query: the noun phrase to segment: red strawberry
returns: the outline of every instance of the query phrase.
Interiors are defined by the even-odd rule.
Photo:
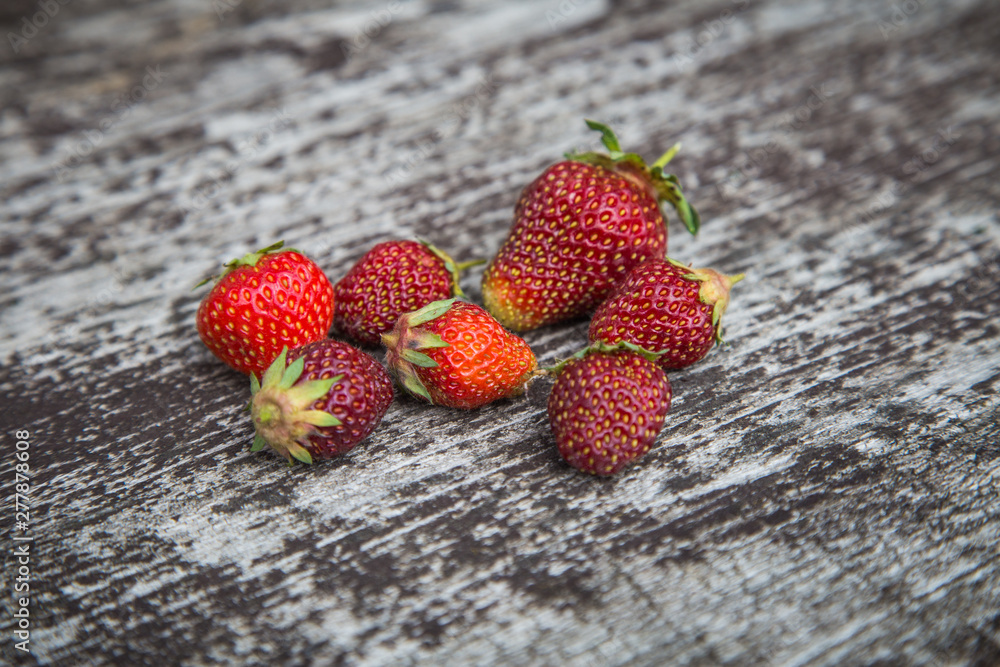
[[[381,421],[393,398],[392,382],[384,368],[371,356],[343,342],[325,339],[280,354],[269,367],[261,383],[251,374],[252,401],[250,407],[256,430],[252,451],[258,451],[268,445],[291,463],[293,458],[306,463],[345,453],[370,434]]]
[[[603,142],[611,154],[587,153],[568,156],[568,160],[551,166],[523,191],[515,209],[514,224],[508,237],[484,274],[482,287],[485,306],[504,325],[519,332],[583,315],[597,307],[630,269],[648,259],[665,257],[667,246],[667,230],[660,202],[671,202],[692,235],[698,231],[699,217],[683,196],[675,176],[662,173],[664,168],[680,146],[675,146],[649,167],[636,153],[623,153],[613,132],[602,124],[587,120],[588,127],[602,132]]]
[[[572,467],[596,475],[611,475],[645,454],[655,442],[670,406],[671,388],[665,373],[644,355],[634,351],[606,352],[587,350],[582,356],[571,360],[559,371],[548,400],[548,412],[550,423],[560,454]]]
[[[204,344],[223,362],[243,373],[262,373],[286,346],[295,347],[324,338],[332,325],[334,298],[332,286],[320,268],[313,262],[293,249],[282,249],[283,241],[227,263],[225,272],[219,277],[209,294],[202,300],[196,316],[199,335]]]
[[[731,286],[744,278],[743,274],[727,276],[711,269],[692,269],[670,259],[649,261],[633,270],[617,290],[595,313],[589,329],[589,340],[612,344],[624,341],[661,355],[656,362],[665,370],[684,368],[704,358],[716,342],[721,342],[721,319],[729,302],[729,294]]]
[[[469,409],[478,407],[499,399],[523,393],[525,384],[537,367],[536,358],[525,341],[507,331],[481,307],[454,299],[432,302],[420,310],[401,316],[392,332],[383,335],[382,339],[388,350],[387,363],[396,373],[404,387],[412,394],[439,405]]]
[[[390,331],[401,315],[418,309],[434,301],[446,299],[453,296],[463,296],[458,280],[459,271],[482,262],[472,262],[456,265],[448,255],[427,243],[412,241],[391,241],[376,245],[363,256],[335,286],[335,312],[334,323],[337,329],[361,343],[371,345],[379,344],[381,334]]]

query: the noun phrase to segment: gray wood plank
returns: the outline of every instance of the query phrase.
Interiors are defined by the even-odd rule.
[[[0,617],[2,656],[13,664],[686,665],[1000,664],[999,446],[1000,278],[998,18],[989,2],[642,2],[344,2],[120,3],[94,0],[63,5],[30,40],[0,48],[2,235],[0,242],[0,344],[5,495],[9,508],[3,566],[5,603],[15,610],[14,431],[30,430],[31,655],[15,649],[16,618]],[[593,480],[564,466],[553,445],[544,408],[550,381],[539,380],[524,397],[465,413],[397,399],[377,433],[343,459],[289,469],[273,455],[248,453],[247,380],[217,363],[198,341],[193,319],[200,295],[190,287],[227,259],[281,238],[309,253],[335,281],[373,243],[392,238],[428,237],[462,260],[492,255],[505,237],[519,190],[567,149],[598,145],[581,118],[612,121],[626,146],[653,157],[681,139],[675,170],[705,221],[696,239],[671,220],[671,256],[746,275],[726,316],[728,345],[687,371],[671,373],[676,400],[655,450],[614,480]],[[542,362],[552,362],[584,344],[587,324],[581,321],[526,334]],[[0,12],[5,32],[19,35],[38,7],[16,1]],[[464,284],[479,301],[478,268]]]

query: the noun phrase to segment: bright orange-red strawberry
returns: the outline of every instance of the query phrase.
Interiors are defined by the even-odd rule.
[[[661,202],[670,202],[692,235],[697,232],[700,218],[681,193],[676,177],[662,171],[678,149],[677,145],[648,167],[638,154],[622,152],[615,134],[605,125],[587,120],[588,127],[602,132],[602,139],[611,154],[591,153],[569,155],[567,160],[551,166],[524,189],[517,204],[510,234],[484,273],[482,287],[485,306],[504,325],[519,332],[583,315],[596,308],[633,267],[651,258],[664,258],[667,247],[667,231]]]
[[[663,369],[680,369],[701,360],[721,338],[721,318],[728,305],[731,286],[743,279],[743,274],[728,276],[711,269],[694,269],[672,260],[650,260],[635,268],[607,301],[601,305],[593,317],[589,331],[590,341],[614,344],[622,341],[634,344],[659,355],[657,362]]]
[[[343,342],[324,339],[279,354],[259,383],[255,374],[251,376],[251,410],[256,432],[252,452],[269,446],[291,464],[293,458],[311,464],[315,458],[327,458],[347,452],[366,437],[377,427],[393,399],[392,382],[384,368],[371,356]]]
[[[454,299],[432,302],[418,311],[401,316],[392,332],[381,336],[388,351],[386,362],[395,372],[406,390],[435,404],[466,409],[476,408],[499,399],[523,393],[525,384],[537,367],[536,358],[525,341],[506,330],[480,306]]]
[[[247,374],[264,372],[285,346],[297,347],[326,337],[333,320],[334,293],[332,285],[318,266],[297,251],[283,248],[283,241],[226,263],[226,269],[200,304],[196,318],[200,338],[215,355],[234,369]]]
[[[596,475],[612,475],[650,450],[661,430],[670,406],[671,388],[665,373],[643,353],[632,351],[605,352],[589,348],[559,369],[549,397],[547,409],[551,428],[561,455],[574,468]]]
[[[459,271],[480,262],[457,264],[444,252],[426,243],[404,240],[380,243],[367,252],[334,287],[335,303],[334,324],[337,330],[364,344],[375,345],[379,343],[381,334],[391,330],[401,315],[418,309],[434,301],[463,295],[458,281]]]

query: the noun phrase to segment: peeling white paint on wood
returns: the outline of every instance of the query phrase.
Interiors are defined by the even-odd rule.
[[[0,238],[0,349],[4,431],[32,430],[34,569],[31,648],[41,664],[392,664],[643,665],[684,664],[992,664],[1000,661],[999,534],[1000,222],[997,218],[996,13],[976,0],[920,9],[884,37],[878,26],[893,7],[817,0],[794,8],[777,2],[405,2],[348,60],[339,45],[371,25],[373,6],[353,1],[328,10],[304,1],[281,5],[246,1],[220,17],[204,3],[172,1],[119,9],[69,4],[20,57],[2,56],[0,134],[3,234]],[[519,189],[568,149],[597,146],[581,118],[613,120],[625,146],[652,158],[679,139],[685,146],[672,165],[705,220],[697,239],[670,221],[671,256],[732,273],[746,271],[726,316],[727,346],[672,379],[675,403],[655,450],[615,480],[590,480],[562,465],[549,434],[545,406],[550,380],[538,380],[524,397],[465,414],[398,398],[377,433],[346,457],[307,468],[248,451],[247,382],[212,359],[195,335],[196,283],[228,259],[280,238],[314,256],[335,281],[371,244],[394,237],[427,237],[462,260],[490,256],[504,240]],[[586,339],[585,321],[527,334],[543,364],[573,353]],[[111,106],[141,80],[148,66],[163,72],[163,80],[118,120]],[[736,8],[733,20],[683,62],[675,57],[724,12]],[[65,170],[58,166],[90,137],[97,143]],[[468,272],[466,291],[478,300],[481,268]],[[955,137],[932,156],[936,133]],[[0,646],[6,660],[20,660],[9,641]]]

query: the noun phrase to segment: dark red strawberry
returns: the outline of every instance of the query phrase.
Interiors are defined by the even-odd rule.
[[[649,167],[636,153],[623,153],[613,132],[605,125],[587,120],[588,127],[602,132],[602,139],[610,154],[586,153],[567,156],[569,160],[552,165],[524,189],[517,204],[510,234],[484,273],[482,288],[485,306],[502,324],[518,332],[584,315],[598,306],[633,267],[651,258],[664,258],[667,247],[667,231],[661,202],[670,202],[692,234],[697,232],[700,218],[681,193],[676,177],[662,172],[680,146],[675,146]]]
[[[373,432],[385,414],[393,398],[392,382],[384,368],[371,356],[345,343],[329,339],[325,339],[291,350],[284,349],[268,369],[261,382],[251,374],[252,401],[250,407],[256,431],[252,452],[268,446],[291,463],[293,458],[307,463],[345,453]]]
[[[401,316],[393,331],[382,336],[387,349],[387,364],[394,370],[403,386],[412,394],[439,405],[468,409],[475,408],[499,399],[521,394],[537,366],[536,358],[524,340],[506,330],[480,306],[454,299],[434,302],[417,311]]]
[[[625,341],[660,355],[657,362],[663,369],[680,369],[701,360],[721,338],[721,319],[729,302],[730,288],[744,278],[743,274],[728,276],[711,269],[694,269],[669,259],[649,261],[634,269],[610,298],[599,307],[592,320],[589,331],[589,340],[612,344]]]
[[[297,251],[283,248],[283,241],[230,262],[209,293],[201,302],[196,318],[199,336],[206,346],[223,362],[243,373],[262,373],[285,347],[297,347],[326,337],[332,323],[334,303],[333,287],[317,265]]]
[[[548,414],[551,428],[561,455],[572,467],[595,475],[612,475],[648,452],[661,430],[670,406],[671,388],[665,373],[642,353],[633,351],[606,352],[590,350],[573,359],[559,370],[548,400]]]
[[[335,306],[334,324],[337,330],[364,344],[375,345],[379,343],[381,334],[391,330],[400,316],[418,309],[434,301],[463,295],[459,282],[459,271],[482,262],[457,264],[444,252],[426,243],[406,240],[379,243],[366,253],[335,286]]]

